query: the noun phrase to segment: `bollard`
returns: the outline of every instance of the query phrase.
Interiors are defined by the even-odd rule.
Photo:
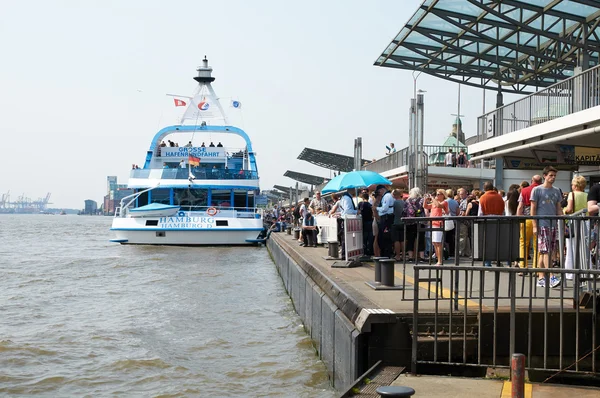
[[[327,241],[328,245],[328,256],[332,258],[338,258],[339,256],[338,257],[339,244],[337,240],[329,240]]]
[[[292,235],[291,234],[292,227],[291,226],[287,226],[286,228],[286,232],[288,235]]]
[[[298,240],[300,237],[300,230],[301,229],[297,228],[295,229],[294,230],[294,239]]]
[[[389,258],[387,257],[373,257],[374,263],[374,268],[375,272],[374,281],[376,283],[381,283],[381,265],[380,260],[384,260]]]
[[[381,284],[387,286],[394,286],[395,259],[386,258],[379,261],[381,268]]]
[[[385,397],[409,397],[415,394],[415,390],[409,387],[401,386],[381,386],[376,389],[376,391],[380,396]]]
[[[525,355],[516,353],[512,355],[511,366],[511,398],[525,398]]]

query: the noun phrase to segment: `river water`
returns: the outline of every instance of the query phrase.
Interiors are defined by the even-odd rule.
[[[109,243],[111,218],[98,216],[0,215],[0,395],[75,396],[252,397],[256,396],[291,397],[334,397],[324,365],[319,361],[287,294],[266,249],[257,247],[205,248],[126,246]]]

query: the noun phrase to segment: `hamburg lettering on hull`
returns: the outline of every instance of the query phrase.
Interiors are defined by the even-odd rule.
[[[208,217],[161,217],[158,223],[158,227],[166,229],[180,229],[184,228],[195,229],[210,229],[214,227],[215,223],[214,218]]]

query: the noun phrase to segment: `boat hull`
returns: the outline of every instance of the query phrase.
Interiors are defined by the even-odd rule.
[[[111,241],[123,244],[164,245],[188,245],[192,246],[205,245],[249,245],[254,244],[257,237],[263,228],[262,219],[218,219],[203,217],[195,221],[188,217],[171,217],[167,219],[163,218],[153,219],[125,218],[114,218],[111,230],[116,238]]]

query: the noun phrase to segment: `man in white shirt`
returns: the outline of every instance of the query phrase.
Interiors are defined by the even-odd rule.
[[[347,215],[357,215],[357,210],[352,199],[352,195],[355,194],[355,189],[350,189],[344,193],[339,201],[338,206],[340,216],[337,220],[338,234],[338,241],[340,245],[340,253],[343,259],[345,255],[345,249],[344,245],[345,241],[344,216]]]
[[[445,156],[445,166],[448,167],[454,167],[455,161],[455,157],[451,148],[450,148],[448,152]]]

